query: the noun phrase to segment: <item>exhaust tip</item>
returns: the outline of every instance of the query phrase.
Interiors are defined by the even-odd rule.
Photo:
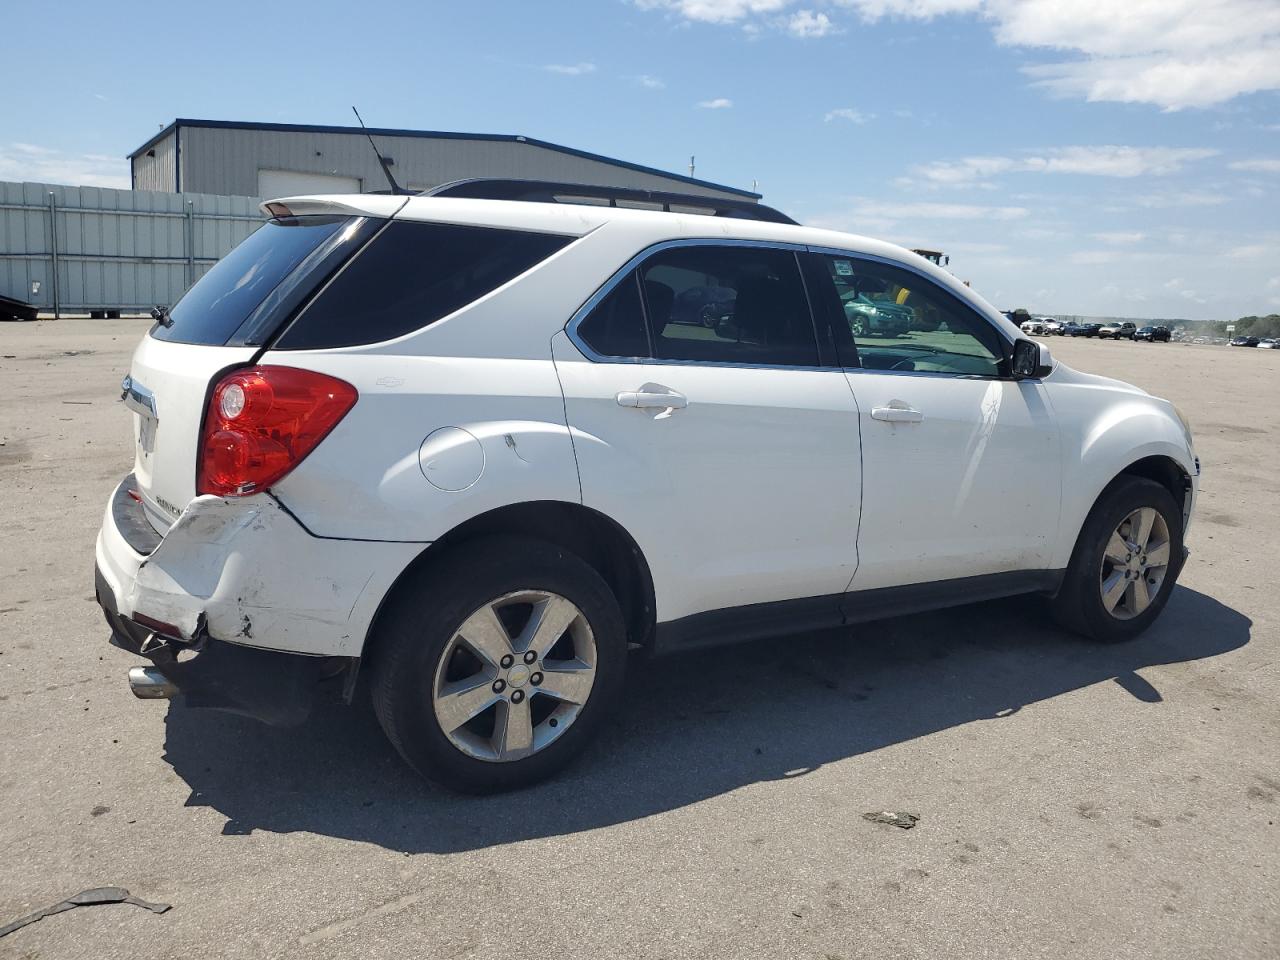
[[[155,667],[147,667],[139,666],[130,669],[128,675],[129,686],[134,696],[140,699],[170,699],[179,692],[177,687]]]

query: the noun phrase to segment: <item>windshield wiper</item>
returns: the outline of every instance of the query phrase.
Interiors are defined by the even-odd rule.
[[[161,305],[156,305],[151,309],[150,314],[157,323],[166,328],[172,327],[174,321],[171,317],[169,307]]]

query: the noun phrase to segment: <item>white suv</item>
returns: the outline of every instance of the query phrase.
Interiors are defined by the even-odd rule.
[[[1108,642],[1143,631],[1163,609],[1179,573],[1199,469],[1187,425],[1171,404],[1129,385],[1066,368],[955,278],[908,250],[862,237],[801,226],[755,204],[565,185],[471,181],[419,196],[304,197],[264,204],[272,219],[213,268],[142,339],[123,385],[137,443],[135,465],[109,502],[97,544],[97,593],[118,644],[153,661],[130,672],[135,694],[229,709],[279,723],[302,720],[321,681],[351,698],[358,675],[371,683],[377,715],[394,745],[424,776],[463,790],[507,789],[551,774],[584,746],[618,698],[629,647],[660,654],[1033,591],[1071,630]],[[855,337],[868,305],[894,319],[893,326]]]

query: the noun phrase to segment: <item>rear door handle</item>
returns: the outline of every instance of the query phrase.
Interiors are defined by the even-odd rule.
[[[686,396],[669,388],[651,384],[646,384],[637,391],[629,391],[619,392],[616,396],[616,401],[620,406],[643,409],[648,408],[682,409],[688,406],[688,400]]]
[[[924,419],[922,412],[901,401],[893,400],[886,406],[873,407],[871,411],[871,418],[888,422],[918,423]]]

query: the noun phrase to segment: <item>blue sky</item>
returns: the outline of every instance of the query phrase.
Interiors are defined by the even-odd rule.
[[[347,124],[354,101],[370,125],[523,134],[683,173],[694,154],[698,177],[749,188],[755,180],[767,201],[804,221],[950,252],[953,270],[1002,307],[1025,306],[1035,312],[1221,319],[1280,310],[1280,1],[1258,0],[574,0],[570,2],[375,3],[61,4],[54,22],[48,5],[19,0],[4,17],[12,35],[31,44],[6,51],[6,95],[0,105],[0,179],[128,186],[126,154],[175,117]]]

